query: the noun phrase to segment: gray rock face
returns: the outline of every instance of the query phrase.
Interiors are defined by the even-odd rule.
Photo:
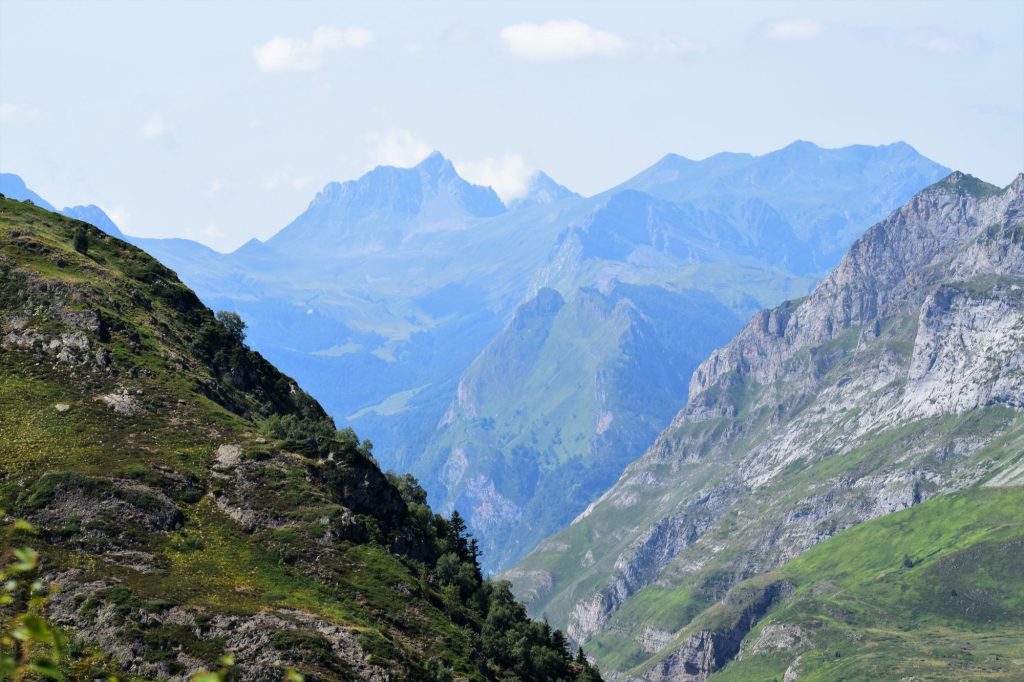
[[[708,530],[728,499],[721,491],[710,491],[678,512],[663,518],[647,529],[616,559],[613,578],[603,589],[588,600],[577,604],[570,618],[567,635],[582,643],[601,629],[612,613],[632,595],[651,582],[657,575],[659,568],[667,563]]]
[[[650,682],[701,682],[709,677],[712,671],[719,667],[718,659],[723,657],[719,653],[718,639],[712,632],[701,631],[688,638],[684,646],[673,653],[652,669],[644,679]]]
[[[702,629],[691,634],[669,655],[652,667],[642,679],[646,682],[702,682],[738,654],[744,637],[776,601],[792,591],[792,586],[784,582],[769,585],[751,598],[726,627],[714,630]]]
[[[646,590],[685,589],[707,604],[719,600],[731,584],[774,567],[852,525],[988,479],[1018,481],[1021,454],[996,445],[1002,435],[1024,433],[1024,174],[1003,191],[956,172],[920,194],[864,234],[809,297],[758,313],[728,345],[713,352],[691,376],[688,402],[648,451],[564,533],[551,539],[515,568],[533,611],[547,615],[580,643],[600,636],[603,650],[629,640],[643,648],[649,630],[680,631],[688,624],[685,615],[646,622],[618,617],[624,605]],[[648,680],[702,679],[713,670],[723,645],[705,632],[659,653]]]
[[[50,577],[64,588],[50,601],[50,617],[60,626],[76,632],[79,637],[109,653],[129,674],[183,682],[199,671],[216,667],[216,660],[201,660],[180,650],[164,656],[145,656],[141,640],[126,635],[126,625],[151,632],[164,632],[208,643],[234,657],[237,663],[232,673],[241,679],[268,682],[282,679],[287,669],[310,661],[314,650],[329,654],[329,659],[322,654],[317,663],[327,662],[330,671],[341,679],[380,682],[390,679],[388,672],[373,664],[352,630],[299,611],[280,609],[237,615],[218,614],[212,616],[197,608],[177,606],[156,610],[137,605],[116,602],[117,581],[77,582],[75,571]]]
[[[787,306],[759,313],[730,344],[712,354],[694,373],[690,386],[690,396],[697,396],[731,373],[748,375],[762,385],[778,379],[788,370],[785,361],[805,349],[825,344],[849,328],[889,317],[896,310],[918,303],[931,291],[935,281],[967,274],[1018,274],[1020,244],[1013,250],[1014,229],[1019,230],[1021,194],[1024,189],[1022,175],[1005,192],[992,197],[979,198],[967,191],[955,191],[972,178],[956,172],[942,182],[919,195],[870,230],[854,244],[835,270],[817,286],[806,302],[793,309]],[[975,257],[965,261],[957,252],[970,243]],[[1003,233],[978,230],[993,225],[1005,225]],[[992,252],[1007,254],[990,258]]]

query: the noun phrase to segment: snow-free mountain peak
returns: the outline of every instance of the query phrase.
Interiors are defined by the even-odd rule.
[[[434,152],[411,169],[380,165],[355,180],[328,183],[317,195],[302,215],[265,243],[272,248],[280,250],[307,249],[314,244],[346,245],[356,253],[395,247],[414,234],[429,232],[463,229],[476,219],[490,217],[504,212],[506,208],[492,188],[472,184],[459,176],[452,163],[438,152]]]
[[[0,173],[0,193],[9,198],[20,201],[28,200],[36,205],[51,211],[57,211],[52,205],[29,188],[21,177],[12,173]]]
[[[548,175],[542,171],[537,171],[531,177],[526,191],[524,195],[508,201],[508,208],[517,208],[549,204],[569,198],[580,198],[578,194],[555,181]]]
[[[124,239],[125,236],[109,216],[98,206],[91,204],[66,207],[59,212],[68,217],[74,218],[91,224],[112,236]]]

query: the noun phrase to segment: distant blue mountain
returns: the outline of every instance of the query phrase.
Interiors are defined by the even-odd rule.
[[[60,211],[63,215],[89,223],[102,230],[108,234],[125,240],[125,236],[121,231],[103,210],[94,205],[80,206],[66,207]]]
[[[397,246],[416,233],[463,229],[472,219],[487,218],[504,212],[506,208],[492,188],[472,185],[458,175],[452,163],[436,151],[412,168],[378,167],[356,180],[326,185],[303,214],[269,240],[266,244],[274,250],[309,254],[308,245],[314,243],[346,248],[349,252],[377,251]]]
[[[654,165],[605,194],[613,194],[624,189],[635,189],[670,202],[719,203],[742,203],[752,198],[760,199],[775,210],[792,228],[797,237],[817,251],[812,254],[813,269],[820,274],[832,266],[864,228],[925,186],[950,173],[949,169],[922,156],[908,144],[902,142],[879,146],[855,145],[837,149],[826,149],[805,141],[797,141],[782,149],[760,156],[732,153],[721,153],[697,162],[674,154],[667,155]]]
[[[208,268],[220,269],[222,254],[196,241],[177,238],[145,238],[124,234],[108,215],[96,205],[81,205],[70,207],[57,211],[52,205],[29,188],[19,176],[12,174],[0,174],[0,186],[4,191],[0,192],[9,197],[21,200],[28,199],[39,206],[77,220],[89,223],[108,234],[133,244],[143,249],[173,269],[178,268],[201,271]]]
[[[59,211],[50,203],[29,188],[20,176],[10,173],[2,173],[0,177],[0,193],[9,198],[20,200],[29,200],[36,205],[51,211],[60,213],[66,216],[89,223],[115,237],[124,238],[124,235],[104,211],[95,205],[67,207]]]
[[[353,181],[328,184],[297,219],[266,242],[253,241],[217,260],[167,254],[164,259],[214,306],[238,309],[248,321],[251,342],[320,397],[335,415],[373,438],[381,464],[419,475],[436,506],[462,510],[481,539],[489,569],[505,565],[584,508],[685,401],[689,369],[755,310],[803,294],[865,228],[948,171],[903,144],[825,149],[800,141],[768,155],[720,154],[698,162],[671,154],[619,186],[590,198],[579,197],[543,174],[535,175],[525,196],[504,206],[491,189],[466,183],[444,157],[436,153],[414,168],[380,167]],[[507,322],[542,290],[556,292],[567,305],[545,322],[543,342],[525,346]],[[595,399],[564,402],[557,396],[589,382]],[[557,493],[567,475],[580,483],[571,492]],[[561,431],[544,421],[565,409]],[[673,324],[708,334],[668,333]]]
[[[52,205],[27,187],[20,176],[10,173],[0,173],[0,193],[9,198],[15,199],[20,201],[29,200],[36,205],[51,211],[57,211]]]
[[[559,184],[544,172],[538,171],[531,176],[526,193],[522,196],[508,202],[509,209],[516,209],[529,206],[544,205],[568,199],[579,199],[580,195]]]

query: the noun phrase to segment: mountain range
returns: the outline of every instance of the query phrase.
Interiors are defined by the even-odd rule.
[[[463,181],[449,161],[436,152],[412,169],[380,167],[354,181],[327,184],[302,215],[265,242],[253,240],[226,256],[190,241],[127,238],[170,266],[212,307],[238,311],[248,323],[250,344],[303,383],[336,419],[372,435],[381,466],[416,474],[440,510],[460,509],[482,544],[485,570],[506,568],[585,509],[641,454],[687,399],[689,376],[707,354],[728,341],[752,312],[805,293],[864,229],[919,190],[949,173],[904,144],[823,149],[805,141],[765,155],[720,154],[698,162],[671,154],[622,184],[592,197],[578,196],[541,173],[534,177],[528,195],[505,206],[492,190]],[[99,215],[92,222],[110,228]]]
[[[630,464],[619,480],[570,524],[506,573],[535,614],[542,614],[586,647],[612,679],[702,680],[721,670],[723,680],[774,672],[786,679],[838,679],[847,670],[893,678],[927,673],[966,679],[1019,672],[1020,658],[1000,661],[985,649],[1021,650],[1019,614],[999,616],[1024,598],[1024,584],[1011,568],[1024,560],[1018,486],[1024,483],[1024,173],[1003,189],[955,172],[914,197],[862,235],[810,295],[755,314],[734,339],[702,361],[691,377],[687,403],[641,458]],[[843,533],[855,525],[932,500],[917,512]],[[961,659],[949,652],[958,648],[979,652]]]
[[[596,680],[595,661],[607,679],[644,681],[1016,678],[1022,668],[1024,534],[1024,173],[1003,189],[956,171],[910,195],[861,234],[835,216],[866,218],[927,164],[904,146],[826,150],[799,143],[763,158],[723,154],[701,174],[671,155],[616,190],[586,200],[539,177],[536,198],[509,207],[461,179],[439,154],[410,169],[377,169],[356,182],[328,185],[305,214],[267,243],[253,241],[227,257],[185,240],[138,240],[216,288],[280,325],[272,339],[316,343],[296,330],[324,334],[377,322],[410,325],[384,349],[382,327],[321,357],[370,354],[392,371],[346,378],[333,390],[371,394],[376,377],[397,381],[411,354],[435,364],[414,369],[435,377],[471,332],[478,336],[444,391],[430,383],[393,395],[350,421],[395,418],[428,434],[389,455],[423,473],[431,495],[472,517],[434,515],[415,477],[381,472],[374,445],[335,425],[322,406],[248,346],[244,318],[207,309],[167,268],[122,240],[71,216],[104,223],[95,206],[51,211],[17,179],[3,178],[4,188],[32,202],[0,201],[0,431],[0,505],[36,526],[44,580],[62,588],[47,598],[46,616],[76,637],[63,674],[87,679],[118,672],[180,679],[231,652],[245,679],[277,679],[290,667],[310,678]],[[810,292],[762,309],[760,302],[799,285]],[[484,571],[501,566],[531,615],[503,581],[484,580]],[[903,171],[875,167],[895,153]],[[434,424],[421,424],[426,403],[437,411]]]

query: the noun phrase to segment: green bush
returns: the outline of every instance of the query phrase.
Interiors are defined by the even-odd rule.
[[[83,226],[79,225],[74,234],[73,241],[73,246],[76,251],[81,254],[87,254],[89,249],[89,238],[85,228]]]

